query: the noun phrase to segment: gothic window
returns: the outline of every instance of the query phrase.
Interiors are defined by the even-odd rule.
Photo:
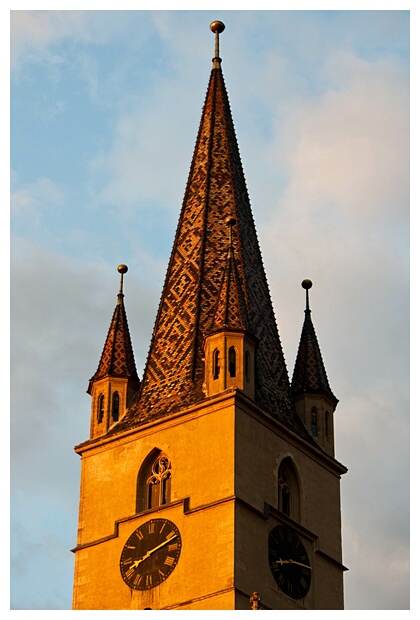
[[[102,394],[98,396],[97,413],[97,419],[98,423],[101,423],[103,419],[104,415],[104,395]]]
[[[327,411],[325,411],[325,434],[328,439],[330,435],[330,427],[329,412]]]
[[[166,504],[171,501],[171,483],[172,473],[171,464],[167,456],[162,452],[155,449],[144,462],[138,474],[137,487],[136,512],[140,512]]]
[[[318,413],[316,408],[313,408],[311,412],[311,433],[313,437],[317,437],[318,435]]]
[[[112,399],[112,417],[113,421],[118,421],[119,417],[120,402],[120,398],[119,394],[116,390],[113,394]]]
[[[228,356],[228,363],[229,373],[230,377],[236,377],[236,352],[235,347],[231,346],[229,349]]]
[[[297,474],[293,463],[291,457],[286,457],[280,464],[278,472],[278,508],[280,512],[296,520],[299,520],[300,510],[300,492]]]
[[[220,353],[218,349],[215,349],[213,353],[213,377],[214,379],[218,379],[220,372]]]
[[[250,380],[250,355],[249,351],[246,351],[245,356],[245,378],[248,383]]]

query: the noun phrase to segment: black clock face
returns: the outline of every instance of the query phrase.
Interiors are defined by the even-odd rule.
[[[303,544],[292,528],[282,525],[278,525],[272,529],[269,535],[269,563],[273,576],[281,590],[288,596],[294,599],[299,599],[304,597],[308,593],[311,582],[311,575],[312,571],[307,553]]]
[[[140,526],[134,531],[125,544],[121,554],[120,563],[120,569],[123,580],[130,588],[138,590],[147,590],[155,587],[167,579],[176,566],[181,552],[181,538],[179,530],[174,523],[165,519],[152,519]]]

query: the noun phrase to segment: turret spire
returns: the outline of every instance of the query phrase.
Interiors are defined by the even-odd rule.
[[[329,384],[320,349],[311,317],[311,311],[309,305],[309,290],[312,286],[312,282],[306,278],[302,283],[302,287],[306,290],[306,302],[305,317],[292,380],[292,391],[294,398],[304,393],[312,393],[323,394],[329,397],[336,403],[338,402],[331,389]]]
[[[96,372],[90,380],[87,391],[92,396],[91,419],[91,439],[107,433],[110,427],[120,420],[140,386],[140,382],[137,373],[124,304],[123,283],[123,276],[128,270],[128,266],[121,264],[117,269],[120,274],[120,283],[117,301],[103,350]]]
[[[128,270],[127,265],[119,265],[117,269],[121,275],[119,292],[117,296],[117,304],[115,308],[101,357],[96,372],[90,380],[89,385],[88,392],[91,393],[93,383],[107,376],[129,379],[132,383],[138,387],[139,383],[129,331],[128,323],[123,300],[123,276]]]

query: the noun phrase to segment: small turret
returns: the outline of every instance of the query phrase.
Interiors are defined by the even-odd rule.
[[[117,296],[117,302],[98,367],[96,372],[90,380],[87,392],[92,396],[90,439],[106,434],[109,428],[121,419],[136,392],[138,391],[140,384],[136,369],[124,304],[123,283],[123,276],[128,270],[127,265],[119,265],[118,271],[121,275],[119,292]]]
[[[302,287],[306,290],[306,303],[305,316],[291,386],[292,394],[296,410],[311,435],[328,454],[334,457],[334,439],[333,416],[338,400],[334,395],[330,387],[311,317],[311,311],[309,305],[309,290],[312,286],[312,282],[306,278],[302,283]]]
[[[225,269],[219,292],[215,305],[215,310],[211,330],[204,340],[205,368],[205,379],[203,390],[206,395],[210,396],[236,386],[246,393],[250,398],[254,399],[255,393],[255,350],[257,339],[249,333],[249,322],[246,298],[242,287],[236,262],[233,241],[233,228],[236,224],[236,219],[229,215],[225,220],[229,230],[229,238]]]

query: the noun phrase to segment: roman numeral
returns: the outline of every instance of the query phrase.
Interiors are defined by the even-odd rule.
[[[169,566],[173,566],[175,559],[172,557],[171,556],[167,556],[166,560],[165,560],[164,564]]]
[[[138,540],[142,540],[144,537],[143,533],[141,531],[137,531],[136,534],[136,536],[140,539]]]
[[[156,523],[152,522],[149,524],[148,531],[149,529],[149,534],[150,534],[154,533],[155,529],[155,524]]]
[[[151,574],[147,574],[149,575],[146,575],[146,586],[152,586],[153,584],[153,576]]]
[[[175,532],[173,529],[166,537],[166,539],[168,539],[174,537],[176,533]]]
[[[126,578],[129,579],[130,579],[130,578],[134,573],[134,569],[130,568],[125,574]]]
[[[177,543],[173,543],[168,545],[168,551],[170,552],[176,550],[178,548],[178,544]]]

